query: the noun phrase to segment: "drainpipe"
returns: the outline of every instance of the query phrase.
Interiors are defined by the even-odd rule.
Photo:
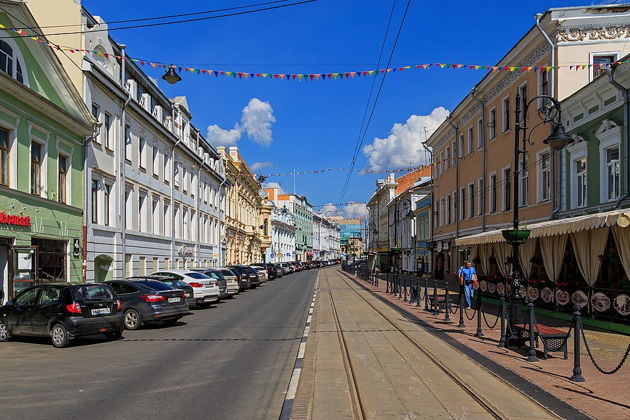
[[[627,199],[630,195],[630,166],[628,163],[628,156],[630,144],[630,129],[628,125],[630,121],[630,96],[627,89],[613,78],[617,67],[616,64],[607,70],[609,83],[621,92],[623,100],[623,154],[619,153],[623,157],[621,161],[621,173],[625,176],[625,181],[623,185],[624,192],[616,201],[612,209],[616,209],[620,207],[623,200]]]
[[[550,148],[551,164],[551,170],[552,180],[555,180],[557,171],[558,181],[551,184],[551,198],[552,210],[551,219],[555,219],[561,208],[562,171],[556,167],[556,160],[555,158],[556,152]],[[535,14],[536,26],[550,47],[551,54],[551,58],[550,60],[552,69],[550,73],[550,78],[549,82],[550,90],[548,94],[556,99],[555,82],[556,47],[554,43],[546,32],[541,27],[540,22],[543,17],[542,13]],[[560,166],[560,162],[558,162],[558,166]],[[561,154],[559,158],[562,159]]]
[[[171,256],[171,267],[175,262],[175,203],[174,199],[175,181],[175,171],[176,167],[175,154],[175,150],[179,143],[181,143],[181,138],[177,136],[177,140],[171,147],[171,186],[170,190],[171,212],[171,248],[170,252]],[[175,131],[175,105],[173,102],[171,111],[172,131],[175,136],[174,130]]]
[[[476,85],[471,91],[472,98],[481,105],[482,113],[481,124],[483,129],[479,133],[480,141],[483,146],[482,165],[482,172],[483,188],[479,192],[479,201],[482,217],[482,231],[485,232],[487,223],[486,207],[486,195],[487,161],[487,149],[485,131],[486,124],[485,115],[485,101],[476,97]]]
[[[126,88],[126,58],[125,51],[126,45],[120,43],[121,53],[121,83],[123,90],[127,91],[127,98],[124,103],[121,110],[121,139],[123,140],[118,142],[118,147],[119,175],[119,205],[121,218],[120,222],[121,232],[121,252],[122,274],[121,278],[126,278],[126,202],[125,198],[126,192],[126,164],[125,160],[126,136],[126,110],[131,100],[130,92]]]

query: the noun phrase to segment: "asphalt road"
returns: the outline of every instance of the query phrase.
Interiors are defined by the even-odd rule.
[[[100,337],[80,339],[67,349],[54,349],[48,340],[21,338],[0,344],[0,418],[24,419],[144,419],[153,418],[178,419],[278,419],[286,393],[313,290],[317,270],[309,270],[285,276],[203,310],[197,310],[173,327],[152,327],[125,332],[123,340],[111,343]]]

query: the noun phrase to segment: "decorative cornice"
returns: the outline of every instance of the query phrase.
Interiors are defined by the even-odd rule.
[[[624,26],[584,26],[580,27],[563,29],[557,31],[555,37],[557,42],[573,42],[592,41],[613,40],[626,38],[630,38],[630,25],[626,25]]]

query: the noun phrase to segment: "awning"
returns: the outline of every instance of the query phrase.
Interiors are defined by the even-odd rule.
[[[530,231],[530,238],[546,237],[550,236],[561,235],[612,226],[616,224],[623,227],[630,226],[630,211],[624,209],[563,219],[547,221],[533,224],[526,226]],[[496,243],[505,242],[500,229],[459,238],[454,241],[457,246],[465,246],[492,243]],[[508,229],[512,226],[505,226]]]

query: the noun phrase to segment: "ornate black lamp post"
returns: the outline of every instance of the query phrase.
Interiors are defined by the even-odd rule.
[[[555,151],[561,150],[574,140],[566,133],[562,124],[561,105],[555,98],[545,95],[540,95],[533,98],[525,105],[522,121],[520,117],[521,96],[517,93],[515,108],[515,130],[513,183],[514,187],[513,208],[513,218],[512,229],[503,230],[502,234],[508,244],[512,244],[512,293],[510,297],[511,302],[519,301],[521,297],[519,293],[520,286],[519,247],[529,238],[530,230],[520,226],[519,213],[519,178],[521,170],[525,170],[527,146],[532,144],[527,133],[528,129],[527,123],[528,109],[533,102],[542,99],[544,104],[538,111],[542,121],[530,130],[530,135],[533,130],[540,125],[548,123],[552,124],[553,129],[551,134],[543,142],[551,147]],[[510,329],[514,332],[513,323],[516,317],[514,310],[517,305],[514,305],[510,318]],[[519,158],[522,153],[522,169],[519,165]],[[518,143],[522,143],[522,147]]]

